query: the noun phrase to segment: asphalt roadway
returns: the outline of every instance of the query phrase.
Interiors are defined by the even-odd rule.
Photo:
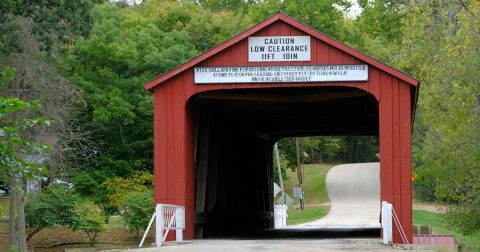
[[[380,199],[380,166],[377,161],[376,163],[359,163],[338,165],[331,168],[327,174],[326,179],[326,187],[330,202],[330,211],[325,217],[317,220],[299,225],[291,226],[286,228],[298,228],[302,229],[309,228],[337,228],[341,229],[364,228],[380,228],[380,208],[381,204]]]

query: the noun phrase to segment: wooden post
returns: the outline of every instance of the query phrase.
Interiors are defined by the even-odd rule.
[[[286,200],[286,196],[284,188],[283,179],[283,177],[281,171],[281,165],[278,148],[278,144],[276,143],[275,142],[274,148],[276,159],[278,173],[280,186],[281,187],[281,191],[283,199],[283,203],[286,205],[287,204]]]
[[[296,152],[297,165],[296,167],[297,175],[298,185],[301,189],[302,195],[300,199],[300,207],[302,211],[304,208],[303,189],[303,176],[301,168],[300,153],[299,138],[297,137],[295,138]]]

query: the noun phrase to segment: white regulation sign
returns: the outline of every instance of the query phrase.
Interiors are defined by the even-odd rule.
[[[266,37],[248,37],[248,58],[249,62],[259,62],[282,61],[310,61],[311,57],[310,36],[270,36]]]
[[[362,64],[360,65],[315,65],[293,66],[263,66],[241,67],[194,67],[194,82],[197,84],[222,83],[272,83],[295,82],[324,82],[347,81],[368,81],[368,65]]]

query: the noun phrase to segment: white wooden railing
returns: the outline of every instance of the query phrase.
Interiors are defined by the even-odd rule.
[[[381,219],[382,223],[383,241],[383,243],[387,245],[388,244],[392,242],[393,242],[393,230],[392,219],[395,226],[396,226],[402,240],[403,245],[404,244],[409,244],[408,238],[407,237],[393,206],[393,205],[385,201],[382,201]]]
[[[393,236],[392,231],[393,231],[392,226],[392,205],[385,201],[382,201],[381,216],[381,222],[383,239],[383,243],[386,245],[390,244],[393,240]]]
[[[156,206],[155,213],[153,214],[151,219],[139,245],[141,248],[152,225],[154,220],[156,220],[155,228],[156,232],[155,241],[157,247],[160,247],[167,237],[170,230],[176,230],[176,241],[183,241],[183,231],[185,228],[185,208],[182,206],[167,204],[157,204]]]
[[[274,222],[275,228],[281,228],[286,226],[287,224],[287,219],[288,215],[287,214],[287,210],[288,206],[286,205],[275,205],[274,208]]]

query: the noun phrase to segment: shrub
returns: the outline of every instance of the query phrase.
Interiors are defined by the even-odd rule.
[[[100,210],[96,205],[90,202],[82,202],[84,203],[77,204],[75,208],[75,217],[72,222],[71,226],[72,230],[77,231],[82,231],[86,233],[89,239],[90,246],[94,247],[97,242],[98,234],[105,230],[104,224],[104,220]]]
[[[108,223],[110,216],[117,210],[116,206],[110,204],[109,195],[104,183],[108,178],[109,174],[103,171],[90,171],[77,173],[72,178],[72,182],[74,183],[76,192],[83,197],[92,199],[100,208],[104,216],[105,223]]]
[[[77,196],[72,189],[70,189],[65,185],[51,185],[46,190],[41,192],[28,200],[25,206],[25,220],[27,225],[31,230],[27,236],[27,240],[31,239],[38,232],[45,228],[52,227],[55,225],[70,225],[75,215],[74,209],[75,203],[78,197]]]
[[[152,190],[148,190],[144,192],[130,192],[126,194],[123,198],[123,206],[125,210],[124,218],[130,232],[136,231],[137,238],[140,230],[144,230],[147,226],[152,215],[154,211],[153,196]]]
[[[116,206],[121,206],[123,197],[126,192],[144,192],[148,191],[152,187],[153,181],[153,175],[147,172],[137,172],[132,176],[128,178],[116,177],[111,179],[107,179],[103,184],[108,192],[108,198],[111,205]]]

